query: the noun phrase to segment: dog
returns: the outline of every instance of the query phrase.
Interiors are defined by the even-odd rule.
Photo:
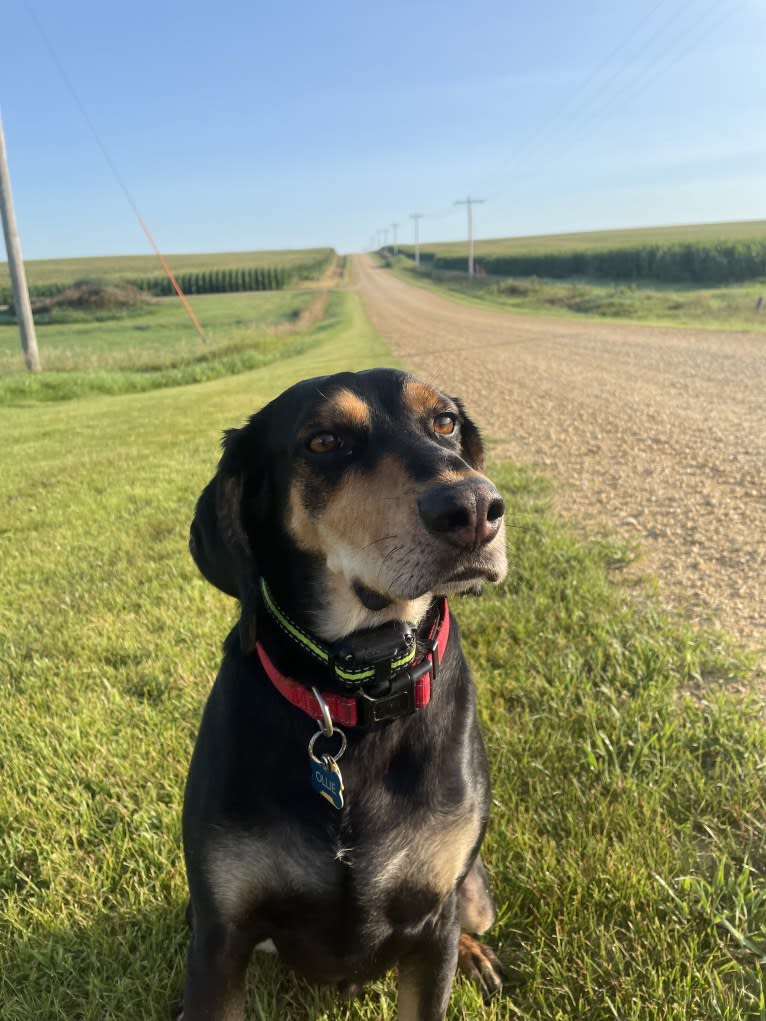
[[[399,370],[377,369],[308,379],[291,387],[226,436],[217,473],[200,495],[190,533],[190,551],[204,577],[241,603],[238,623],[225,640],[222,664],[204,711],[186,785],[182,826],[192,925],[184,993],[182,1021],[243,1019],[245,975],[254,946],[271,949],[304,977],[352,991],[397,965],[399,1021],[443,1020],[458,963],[488,998],[501,986],[502,970],[494,952],[474,938],[493,924],[495,911],[479,851],[488,818],[490,786],[473,685],[447,598],[503,579],[506,571],[504,500],[484,473],[481,435],[458,400]]]

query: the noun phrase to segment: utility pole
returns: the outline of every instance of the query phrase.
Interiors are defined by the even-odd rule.
[[[14,212],[10,180],[1,114],[0,115],[0,206],[8,264],[12,287],[14,302],[26,367],[30,371],[39,372],[41,368],[31,307]]]
[[[414,220],[415,242],[415,265],[419,267],[420,263],[419,236],[419,221],[424,215],[420,213],[410,214],[410,217]]]
[[[467,206],[468,233],[468,273],[469,277],[474,277],[474,257],[473,234],[473,225],[472,210],[473,204],[485,203],[486,199],[477,199],[469,197],[463,200],[457,200],[454,204],[463,204]]]
[[[398,254],[397,245],[397,232],[399,224],[397,223],[392,223],[391,226],[392,230],[393,244],[393,253],[394,255]]]
[[[388,247],[388,228],[384,228],[382,229],[383,239],[383,245],[384,247]]]

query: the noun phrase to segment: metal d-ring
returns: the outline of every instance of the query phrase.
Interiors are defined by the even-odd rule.
[[[324,730],[320,728],[317,732],[313,734],[309,742],[308,751],[311,760],[317,764],[322,765],[323,761],[314,754],[314,746],[318,738],[327,736]],[[345,733],[338,728],[334,728],[333,733],[340,735],[341,743],[338,752],[333,756],[323,756],[323,758],[329,758],[336,764],[343,755],[347,746],[347,739]]]
[[[341,743],[338,752],[333,756],[323,756],[323,758],[329,758],[336,763],[343,755],[347,746],[347,739],[345,733],[334,725],[329,707],[316,687],[312,687],[312,691],[322,712],[322,719],[317,721],[319,729],[312,736],[309,742],[308,750],[310,758],[316,763],[322,765],[322,760],[315,755],[313,750],[316,740],[321,736],[329,738],[336,734],[340,735]]]
[[[333,722],[329,707],[316,687],[312,687],[313,694],[320,708],[322,715],[322,720],[317,720],[322,732],[326,737],[331,737],[334,731]]]

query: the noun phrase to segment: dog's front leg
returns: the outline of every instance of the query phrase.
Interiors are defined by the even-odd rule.
[[[457,965],[460,930],[453,904],[452,909],[423,940],[416,950],[400,962],[398,989],[398,1021],[444,1021]]]
[[[196,919],[189,946],[183,1012],[179,1021],[241,1021],[244,1017],[244,998],[245,978],[253,947],[252,935],[233,924],[217,923],[202,927]]]

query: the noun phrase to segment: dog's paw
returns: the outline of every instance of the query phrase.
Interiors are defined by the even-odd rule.
[[[458,958],[458,970],[479,989],[485,1001],[489,1000],[501,990],[504,973],[502,967],[497,957],[491,948],[465,933],[461,933],[460,938]]]

